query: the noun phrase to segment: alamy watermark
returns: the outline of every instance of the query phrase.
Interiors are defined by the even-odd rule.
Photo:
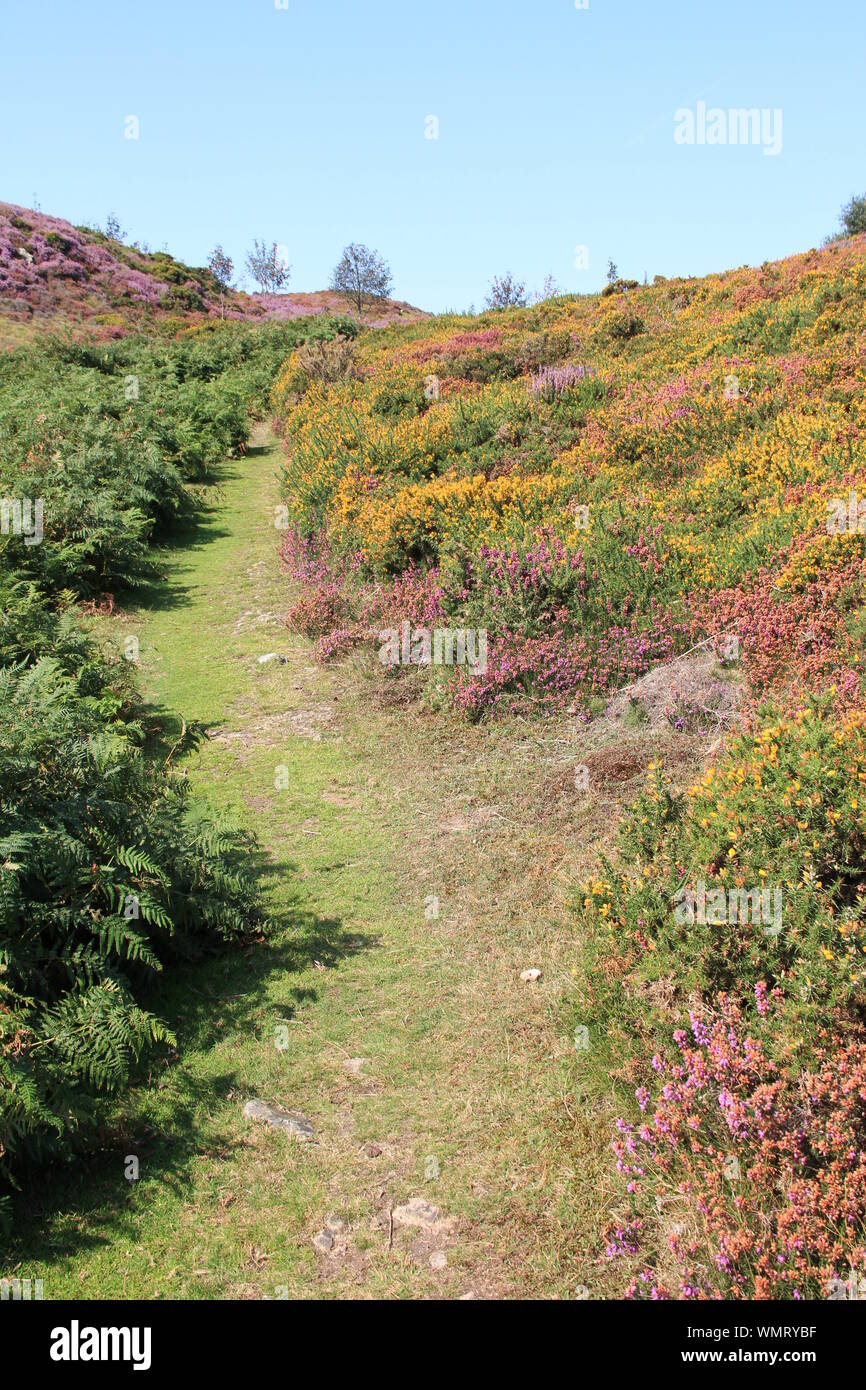
[[[849,1272],[849,1278],[845,1280],[837,1279],[830,1280],[826,1287],[827,1296],[831,1301],[852,1300],[861,1301],[866,1299],[866,1277],[850,1267]]]
[[[23,537],[25,545],[32,546],[41,544],[43,537],[44,499],[14,498],[5,497],[0,500],[0,534],[6,535],[11,534]]]
[[[847,499],[835,497],[827,500],[827,514],[826,528],[828,534],[859,533],[866,533],[866,500],[860,499],[855,489],[850,489]]]
[[[728,401],[735,401],[740,399],[749,397],[754,380],[750,378],[749,386],[745,389],[741,389],[739,376],[734,373],[724,375],[723,392],[724,399]]]
[[[683,887],[675,894],[675,921],[679,924],[723,925],[728,924],[762,924],[765,937],[778,937],[782,929],[783,897],[781,886],[752,888],[708,889],[704,881],[700,879],[695,888]]]
[[[729,108],[708,107],[704,101],[698,101],[695,108],[678,108],[674,114],[674,142],[681,145],[746,145],[761,146],[765,156],[778,156],[782,150],[782,124],[783,114],[781,108]]]
[[[0,1301],[43,1301],[43,1282],[41,1278],[36,1279],[15,1277],[11,1278],[0,1278]]]
[[[469,667],[474,674],[484,674],[487,669],[488,646],[486,629],[460,628],[413,628],[408,620],[404,620],[400,628],[386,628],[379,632],[379,662],[387,666],[410,665],[456,665]]]
[[[151,1367],[152,1345],[152,1329],[148,1327],[110,1326],[82,1326],[76,1318],[67,1326],[56,1326],[51,1333],[50,1360],[57,1362],[130,1362],[134,1371],[147,1370]]]

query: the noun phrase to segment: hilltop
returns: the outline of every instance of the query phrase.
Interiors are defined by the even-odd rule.
[[[221,316],[253,322],[348,312],[345,299],[331,290],[267,295],[230,291],[221,305],[220,286],[208,268],[189,266],[166,251],[151,252],[113,239],[98,229],[74,225],[60,218],[7,203],[0,203],[0,344],[7,345],[39,333],[71,325],[101,338],[119,337],[134,331],[177,328]],[[400,300],[384,299],[364,321],[369,327],[424,317],[424,312]]]

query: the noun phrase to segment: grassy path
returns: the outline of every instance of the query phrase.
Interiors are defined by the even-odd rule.
[[[321,670],[281,623],[291,596],[276,561],[277,444],[264,430],[246,458],[229,466],[205,520],[188,545],[170,554],[166,583],[151,602],[112,620],[115,636],[138,635],[144,684],[152,704],[205,723],[210,737],[185,761],[193,787],[258,834],[262,873],[278,930],[267,944],[200,966],[177,978],[163,1011],[179,1034],[179,1054],[127,1098],[96,1159],[55,1176],[15,1235],[21,1272],[44,1279],[45,1297],[397,1297],[602,1296],[607,1291],[597,1238],[611,1204],[608,1116],[582,1094],[565,1000],[576,964],[567,901],[591,836],[559,792],[575,753],[563,728],[472,729],[440,715],[384,707],[358,669]],[[304,1113],[315,1128],[316,1144],[305,1144],[243,1117],[251,1097]],[[414,1196],[440,1209],[432,1228],[402,1226],[398,1208]],[[545,971],[537,985],[521,985],[519,971],[532,964]],[[139,1180],[125,1178],[127,1155],[139,1157]],[[259,654],[285,654],[286,664],[259,665]]]

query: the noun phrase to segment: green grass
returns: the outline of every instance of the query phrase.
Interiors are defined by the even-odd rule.
[[[612,1098],[582,1084],[566,1003],[579,962],[569,903],[576,875],[598,845],[591,813],[553,796],[546,782],[581,758],[563,725],[472,728],[444,715],[385,707],[359,665],[326,672],[314,665],[308,644],[281,625],[292,595],[276,559],[277,446],[265,433],[243,460],[229,464],[197,528],[166,556],[166,580],[106,624],[116,641],[137,635],[146,697],[167,721],[169,745],[182,729],[178,714],[206,725],[210,737],[184,761],[194,791],[259,834],[261,871],[275,927],[267,941],[175,975],[158,1006],[178,1035],[178,1052],[123,1099],[97,1153],[36,1180],[17,1206],[7,1269],[44,1280],[45,1298],[572,1296],[581,1285],[604,1297],[610,1278],[598,1256],[600,1232],[619,1199],[608,1152]],[[243,1105],[252,1096],[304,1112],[316,1127],[318,1143],[308,1147],[243,1118]],[[393,1207],[418,1194],[435,1203],[452,1225],[435,1236],[390,1229]],[[310,1240],[332,1213],[348,1226],[330,1256],[317,1255]],[[520,985],[519,971],[537,963],[545,972],[537,986]],[[139,1180],[124,1177],[127,1155],[139,1157]],[[257,656],[280,651],[288,663],[260,666]],[[446,1251],[447,1268],[430,1268],[432,1251]],[[435,894],[440,914],[428,920],[424,906]],[[279,766],[287,768],[287,787],[273,785]],[[368,1058],[358,1076],[343,1063]],[[276,1047],[279,1027],[287,1028],[288,1046]]]

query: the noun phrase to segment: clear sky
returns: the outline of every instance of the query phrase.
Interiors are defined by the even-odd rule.
[[[480,307],[491,275],[509,270],[535,291],[550,272],[564,290],[598,289],[611,256],[623,275],[696,274],[774,258],[815,245],[836,226],[840,204],[866,189],[866,4],[852,0],[589,0],[586,10],[564,0],[125,0],[3,0],[0,57],[0,198],[80,222],[100,223],[113,211],[132,236],[200,265],[218,240],[240,265],[255,236],[288,246],[295,290],[323,288],[345,242],[366,241],[392,264],[395,294],[428,309]],[[699,107],[781,110],[781,152],[767,155],[762,144],[712,144],[675,142],[675,111]],[[124,138],[128,116],[138,117],[139,139]],[[438,140],[424,138],[430,115],[438,119]]]

